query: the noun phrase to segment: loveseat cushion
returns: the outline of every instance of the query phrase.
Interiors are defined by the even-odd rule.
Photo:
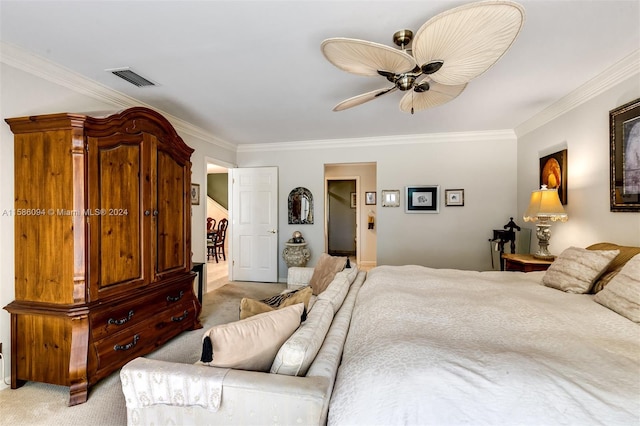
[[[331,325],[334,315],[334,310],[333,306],[329,300],[317,300],[308,314],[306,320],[286,341],[279,349],[271,366],[271,373],[295,376],[304,376],[317,354],[324,341],[326,335]]]
[[[203,335],[203,350],[200,362],[210,366],[257,371],[269,371],[275,357],[283,343],[293,334],[300,324],[302,314],[304,310],[304,304],[301,303],[281,309],[256,315],[240,321],[214,326]]]
[[[334,314],[339,310],[348,292],[351,285],[358,274],[357,267],[347,268],[336,274],[333,280],[325,290],[317,296],[317,300],[329,300],[333,306]]]
[[[309,283],[313,290],[313,295],[318,295],[324,291],[332,281],[337,273],[343,270],[347,262],[347,257],[341,257],[331,256],[325,253],[323,253],[315,266],[313,274]]]

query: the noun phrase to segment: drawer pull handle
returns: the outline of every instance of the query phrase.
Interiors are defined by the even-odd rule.
[[[169,302],[174,302],[178,301],[183,297],[184,293],[183,291],[180,291],[178,296],[177,297],[167,296],[166,300]]]
[[[128,313],[127,317],[117,320],[113,319],[115,318],[111,318],[106,322],[110,325],[122,325],[129,321],[133,316],[135,311],[131,310]]]
[[[179,317],[174,317],[172,316],[171,318],[173,322],[179,322],[187,318],[188,314],[188,310],[184,310],[183,315]]]
[[[134,335],[133,340],[132,342],[125,345],[115,345],[114,348],[115,351],[124,351],[128,350],[132,348],[136,345],[140,338],[138,334]]]

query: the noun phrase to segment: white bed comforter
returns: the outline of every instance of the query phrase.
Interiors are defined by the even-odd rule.
[[[569,294],[540,285],[543,273],[483,272],[435,269],[418,266],[382,266],[372,270],[359,293],[330,405],[328,423],[332,425],[380,425],[403,424],[456,425],[540,425],[573,424],[640,425],[640,326],[593,301],[592,296]]]

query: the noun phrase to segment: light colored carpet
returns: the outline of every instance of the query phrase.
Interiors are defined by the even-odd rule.
[[[19,389],[5,389],[0,392],[0,425],[54,425],[58,426],[69,425],[77,426],[96,425],[126,425],[126,410],[118,370],[98,383],[90,389],[88,402],[68,408],[69,391],[68,387],[33,382],[28,382]],[[184,332],[157,350],[146,356],[148,358],[185,363],[194,363],[200,359],[201,351],[201,339],[204,332],[212,326],[239,320],[239,301],[244,297],[259,299],[270,297],[281,292],[287,286],[284,284],[237,282],[231,282],[203,296],[203,309],[200,317],[203,329]]]

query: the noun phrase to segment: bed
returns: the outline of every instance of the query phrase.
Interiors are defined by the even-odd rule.
[[[573,294],[543,285],[544,272],[480,272],[410,266],[380,266],[370,271],[357,299],[329,409],[328,425],[381,425],[400,424],[453,425],[470,424],[507,425],[602,424],[613,425],[640,424],[640,325],[594,301],[594,294]]]

